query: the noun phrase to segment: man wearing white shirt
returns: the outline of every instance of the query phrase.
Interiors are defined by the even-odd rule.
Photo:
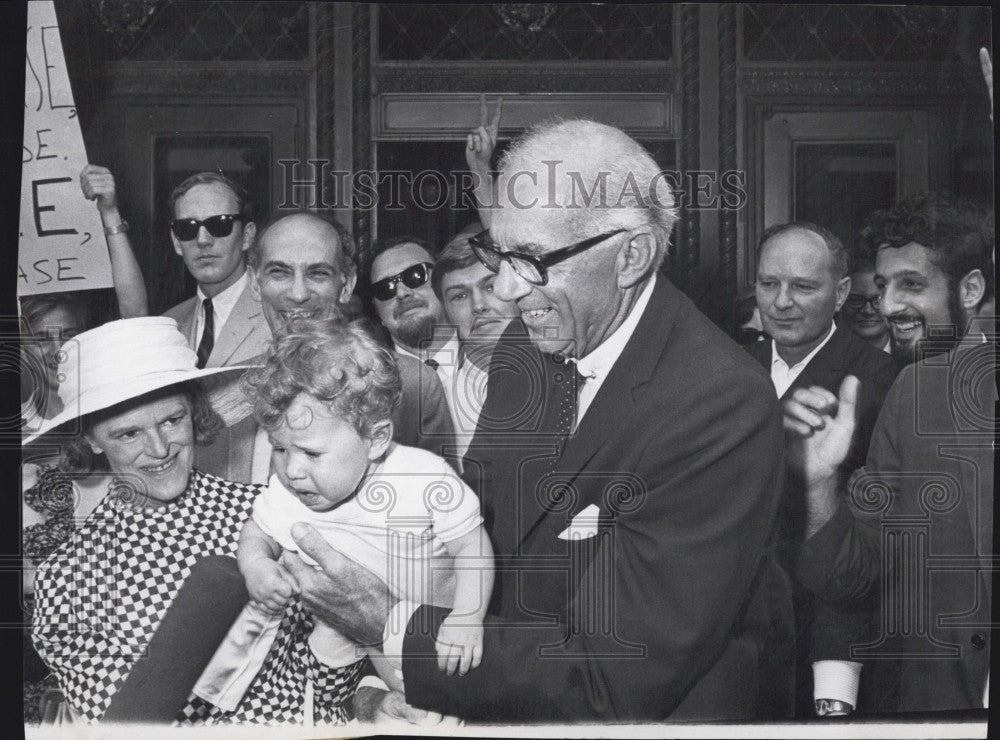
[[[517,312],[512,304],[499,298],[493,289],[496,276],[477,259],[469,244],[470,235],[482,231],[481,227],[465,230],[447,243],[436,260],[431,278],[432,288],[442,307],[448,323],[455,327],[458,349],[447,377],[450,382],[444,387],[456,432],[457,456],[459,460],[464,456],[476,430],[487,390],[488,372],[495,345]],[[440,352],[435,356],[439,358],[445,353]],[[452,346],[452,340],[444,348]]]
[[[760,239],[756,293],[763,329],[773,339],[748,345],[747,351],[769,371],[777,395],[784,403],[796,388],[817,385],[835,391],[848,373],[861,379],[863,391],[859,404],[859,421],[850,456],[840,471],[844,479],[863,462],[873,427],[884,398],[897,372],[891,357],[857,337],[849,328],[835,325],[834,316],[843,305],[852,286],[847,273],[847,254],[841,241],[826,228],[803,222],[771,226]],[[797,640],[797,715],[802,718],[820,715],[843,714],[859,708],[858,691],[862,662],[849,659],[851,646],[874,639],[875,600],[849,607],[834,607],[817,600],[802,586],[794,588]],[[800,475],[790,466],[786,475],[779,525],[778,554],[783,566],[792,573],[805,532],[805,489]],[[880,665],[865,674],[878,674],[867,697],[875,698],[875,686],[882,684]],[[864,710],[877,710],[866,701]]]
[[[658,271],[664,260],[675,218],[671,191],[654,159],[623,131],[590,121],[562,121],[536,127],[507,151],[497,185],[502,205],[493,215],[489,231],[470,240],[476,255],[496,277],[492,287],[499,298],[514,303],[522,319],[511,323],[494,350],[487,396],[466,462],[465,478],[476,480],[499,566],[486,627],[482,665],[461,678],[440,673],[433,658],[437,627],[446,614],[428,605],[395,604],[373,575],[337,555],[306,525],[294,533],[299,544],[323,569],[291,566],[307,606],[364,644],[382,644],[386,655],[400,658],[406,696],[365,686],[355,704],[361,719],[392,716],[414,720],[428,712],[487,722],[601,721],[762,718],[789,715],[792,690],[790,602],[786,575],[772,562],[771,545],[779,492],[781,431],[780,410],[766,374]]]
[[[171,238],[176,253],[181,256],[198,286],[195,296],[166,311],[164,315],[175,319],[181,332],[188,338],[190,347],[198,353],[198,367],[235,365],[261,354],[271,340],[271,332],[264,317],[259,300],[255,300],[250,290],[245,255],[255,239],[256,227],[250,216],[250,207],[243,189],[220,172],[203,172],[189,177],[174,189],[170,196]]]

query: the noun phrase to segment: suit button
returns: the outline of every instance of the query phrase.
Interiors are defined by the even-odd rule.
[[[981,633],[976,633],[971,636],[970,641],[973,647],[979,650],[985,648],[987,641],[985,636]]]

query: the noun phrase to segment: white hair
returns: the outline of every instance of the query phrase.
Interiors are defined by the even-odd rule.
[[[511,146],[501,160],[499,187],[501,199],[508,193],[508,185],[522,171],[537,173],[537,189],[548,194],[544,204],[564,208],[567,215],[568,227],[576,238],[583,238],[617,228],[652,227],[657,242],[656,269],[666,256],[670,236],[677,217],[670,185],[653,158],[639,143],[617,128],[585,119],[567,120],[554,119],[533,127]],[[563,187],[555,188],[550,178]]]

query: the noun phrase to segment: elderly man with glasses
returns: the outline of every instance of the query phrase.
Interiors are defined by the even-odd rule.
[[[358,716],[418,718],[446,714],[472,721],[509,722],[742,719],[788,715],[792,688],[790,604],[787,577],[770,556],[780,480],[781,414],[766,374],[659,272],[676,216],[669,187],[649,153],[618,129],[588,121],[565,121],[538,127],[514,144],[503,159],[498,187],[502,205],[473,247],[485,265],[498,273],[492,288],[500,299],[514,302],[519,316],[495,348],[487,396],[464,473],[478,487],[498,560],[498,579],[486,624],[483,665],[462,677],[438,671],[433,652],[437,628],[446,613],[426,605],[396,602],[376,579],[323,546],[317,534],[303,527],[298,543],[322,565],[299,581],[307,601],[324,603],[323,617],[400,661],[406,696],[365,686],[358,695]]]

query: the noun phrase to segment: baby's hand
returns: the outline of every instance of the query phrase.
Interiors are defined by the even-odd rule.
[[[473,621],[468,616],[456,617],[449,615],[443,622],[439,630],[436,645],[439,669],[452,676],[458,667],[458,675],[465,675],[470,669],[480,666],[483,650],[483,626],[481,621]]]
[[[245,575],[246,585],[252,601],[264,610],[273,614],[281,614],[293,596],[299,592],[298,585],[293,576],[281,565],[277,562],[268,558],[262,558],[255,561],[245,568]]]

